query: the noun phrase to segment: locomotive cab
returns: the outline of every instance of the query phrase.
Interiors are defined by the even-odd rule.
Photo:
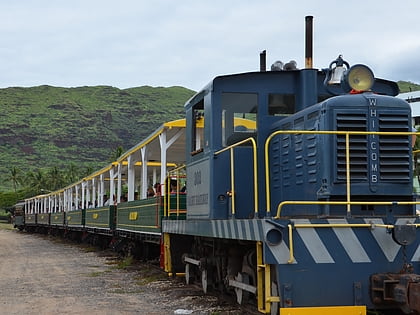
[[[343,135],[337,136],[340,143],[327,153],[322,146],[334,142],[333,136],[305,135],[303,141],[298,139],[300,135],[289,134],[286,140],[279,140],[282,136],[278,135],[269,143],[270,153],[265,152],[266,140],[276,130],[346,130],[366,130],[410,131],[408,123],[411,116],[408,104],[401,101],[404,113],[394,122],[387,126],[387,115],[393,115],[394,98],[385,102],[385,95],[396,96],[399,87],[393,82],[376,78],[372,89],[378,96],[369,98],[364,94],[333,98],[338,94],[346,93],[341,86],[324,84],[329,70],[298,69],[289,71],[264,71],[222,76],[217,77],[186,103],[187,131],[186,157],[187,177],[195,179],[187,182],[188,200],[188,217],[192,219],[208,218],[212,219],[269,217],[280,202],[286,200],[284,196],[303,195],[305,200],[342,200],[342,192],[330,191],[330,185],[343,180]],[[376,105],[369,105],[369,101],[374,102],[379,99],[386,113],[382,118],[373,118],[367,114]],[[292,150],[304,149],[306,155],[290,152],[294,157],[289,156],[288,150],[275,149],[276,143],[291,148],[287,142],[300,141]],[[409,174],[411,168],[410,147],[406,146],[404,190],[407,181],[411,181]],[[327,162],[334,162],[337,169],[319,170]],[[382,147],[374,150],[366,147],[365,156],[379,153]],[[363,117],[349,114],[363,107],[366,113]],[[347,113],[341,117],[338,113],[340,106]],[[352,168],[352,177],[358,177],[357,168]],[[366,123],[374,123],[377,119],[377,126],[374,130]],[[402,118],[405,122],[405,126],[395,126]],[[197,127],[200,120],[204,120],[204,128]],[[359,158],[354,165],[368,162]],[[397,165],[400,161],[390,159],[389,163]],[[410,199],[409,192],[404,191],[405,200]],[[367,171],[366,176],[376,177],[371,171]],[[287,156],[284,161],[276,154]],[[361,126],[356,125],[358,120],[364,121]],[[338,115],[334,123],[331,115]],[[313,158],[315,144],[317,157]],[[388,150],[399,149],[389,145]],[[333,171],[337,174],[320,174]],[[355,159],[358,153],[354,153],[351,158]],[[265,162],[266,157],[269,161],[268,168]],[[305,185],[309,180],[313,185]],[[368,145],[376,145],[373,141]],[[266,185],[268,176],[270,183]],[[391,179],[394,184],[398,181]]]
[[[299,100],[294,92],[295,86],[290,85],[300,73],[299,71],[272,72],[255,72],[232,75],[220,76],[215,79],[186,103],[187,131],[187,177],[195,179],[187,181],[188,201],[188,218],[193,219],[208,218],[212,219],[241,218],[249,218],[264,216],[260,211],[264,201],[259,198],[258,194],[263,195],[264,184],[262,165],[257,161],[262,161],[264,142],[270,131],[269,125],[294,113]],[[203,118],[205,127],[200,130],[197,126]]]

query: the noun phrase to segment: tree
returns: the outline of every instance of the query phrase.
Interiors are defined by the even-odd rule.
[[[17,167],[13,166],[10,170],[10,174],[9,179],[12,183],[14,189],[15,195],[17,191],[17,186],[20,185],[21,181],[20,173],[21,173],[19,169]]]
[[[63,178],[66,186],[73,183],[77,181],[80,177],[79,171],[74,163],[70,163],[67,167],[64,172]]]
[[[90,166],[86,167],[83,171],[82,170],[81,177],[86,177],[90,175],[94,172],[94,170],[92,166]]]
[[[64,180],[62,172],[59,170],[57,166],[55,166],[49,170],[47,174],[46,190],[47,189],[53,191],[57,190],[63,187],[64,185]]]
[[[28,172],[26,176],[26,186],[27,190],[32,196],[40,194],[43,190],[47,189],[45,176],[42,170],[40,169],[39,169],[35,172]]]
[[[123,148],[120,146],[118,146],[115,150],[111,152],[110,159],[109,157],[110,162],[113,162],[117,160],[124,152]]]

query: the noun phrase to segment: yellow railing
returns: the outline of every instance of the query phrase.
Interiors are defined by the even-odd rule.
[[[168,178],[164,187],[165,191],[164,202],[164,216],[166,217],[173,213],[173,210],[171,210],[171,194],[176,196],[176,215],[178,216],[182,213],[186,213],[186,209],[181,209],[180,204],[180,192],[181,188],[180,183],[180,178],[185,178],[185,172],[186,166],[182,165],[172,170],[168,171]],[[170,180],[175,178],[177,183],[176,191],[174,192],[171,191]]]
[[[284,201],[279,204],[275,218],[280,218],[281,209],[284,205],[291,204],[312,205],[316,204],[331,205],[346,205],[347,215],[350,216],[351,212],[351,205],[369,205],[373,204],[378,205],[390,205],[397,204],[394,202],[357,202],[351,201],[350,180],[350,135],[370,135],[393,136],[407,136],[416,134],[419,132],[388,132],[366,131],[323,131],[301,130],[280,130],[271,134],[267,139],[265,145],[265,168],[266,190],[266,210],[269,217],[271,210],[271,199],[270,178],[269,155],[269,146],[271,141],[275,136],[283,134],[308,134],[331,135],[345,135],[346,167],[346,201],[339,202],[327,201]],[[420,204],[420,202],[396,202],[401,205],[404,204]]]
[[[227,147],[214,153],[215,156],[229,150],[230,152],[230,158],[231,186],[232,208],[232,213],[233,217],[236,213],[235,204],[235,193],[234,166],[235,168],[234,161],[234,148],[248,142],[251,142],[253,150],[253,171],[254,181],[253,179],[254,185],[254,212],[257,213],[258,211],[258,190],[257,181],[258,177],[257,168],[257,155],[256,142],[254,138],[250,137]]]
[[[280,218],[282,207],[288,205],[346,205],[348,209],[352,205],[416,205],[420,204],[420,201],[381,201],[376,202],[360,201],[284,201],[279,203],[277,210],[277,213],[275,217],[276,219]]]
[[[258,310],[263,313],[271,313],[271,303],[280,303],[280,296],[272,296],[271,283],[271,265],[263,263],[263,242],[256,242],[257,264],[257,294]]]

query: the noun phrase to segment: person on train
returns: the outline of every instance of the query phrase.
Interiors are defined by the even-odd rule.
[[[147,192],[147,198],[150,198],[155,196],[155,192],[152,186],[149,186]]]

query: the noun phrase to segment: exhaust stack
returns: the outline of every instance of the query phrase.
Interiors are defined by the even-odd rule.
[[[266,72],[266,50],[263,50],[260,54],[260,72]]]
[[[305,19],[305,68],[309,69],[313,68],[313,16],[306,16]]]

